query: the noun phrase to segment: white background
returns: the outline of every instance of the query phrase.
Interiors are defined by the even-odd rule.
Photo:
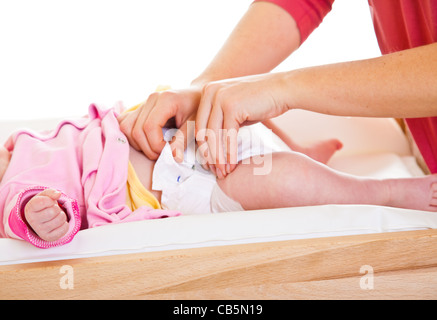
[[[78,0],[74,1],[58,0],[0,0],[0,107],[2,119],[24,119],[82,115],[86,113],[89,104],[95,102],[110,106],[117,101],[122,101],[127,106],[142,102],[158,85],[167,84],[175,88],[187,86],[206,66],[221,46],[252,0]],[[369,8],[366,0],[336,0],[332,11],[299,50],[278,67],[277,71],[335,62],[375,57],[380,55],[374,34]]]

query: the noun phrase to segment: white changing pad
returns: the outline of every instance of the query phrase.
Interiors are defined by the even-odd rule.
[[[214,214],[198,216],[185,216],[156,220],[151,220],[106,226],[80,231],[72,242],[62,247],[42,250],[23,241],[8,239],[0,239],[0,265],[117,254],[248,243],[346,235],[414,230],[437,228],[437,213],[374,206],[352,205],[315,206]],[[297,141],[310,141],[318,139],[337,137],[344,143],[344,148],[328,164],[338,170],[354,174],[381,178],[418,176],[423,174],[410,153],[407,140],[393,119],[343,118],[319,115],[303,112],[291,112],[277,119],[278,123],[287,123],[286,127]],[[58,123],[56,119],[10,123],[0,122],[0,139],[4,141],[12,130],[19,127],[29,127],[37,129],[46,129]]]
[[[437,228],[437,214],[425,212],[373,206],[335,205],[320,206],[251,211],[193,216],[183,216],[165,219],[143,221],[114,225],[109,225],[80,231],[72,242],[62,247],[47,249],[39,249],[26,242],[9,239],[0,239],[0,265],[79,258],[108,255],[215,246],[287,240],[384,232],[404,231]]]

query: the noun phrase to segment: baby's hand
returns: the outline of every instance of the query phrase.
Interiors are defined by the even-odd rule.
[[[27,221],[31,227],[40,238],[46,241],[55,241],[59,239],[67,233],[69,226],[66,213],[60,208],[57,201],[60,197],[61,193],[52,189],[47,189],[35,195],[26,205],[24,212]]]

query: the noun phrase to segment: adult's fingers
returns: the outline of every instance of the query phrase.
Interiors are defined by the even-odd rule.
[[[211,85],[206,85],[203,89],[196,116],[195,125],[195,136],[198,146],[198,154],[203,158],[198,160],[206,170],[210,169],[216,175],[216,170],[213,158],[208,146],[207,139],[208,123],[212,107],[212,100],[216,93],[216,86]]]
[[[219,103],[216,101],[212,108],[208,122],[207,139],[208,146],[211,157],[214,162],[213,163],[216,167],[216,173],[219,178],[225,177],[227,173],[226,170],[226,165],[224,143],[223,116],[223,112]]]
[[[132,130],[132,138],[142,151],[148,158],[152,160],[156,160],[159,156],[159,152],[155,152],[151,146],[147,133],[149,129],[150,124],[149,119],[150,114],[156,107],[155,105],[158,98],[158,95],[154,93],[150,95],[146,102],[140,108],[140,112],[137,116],[135,124]]]
[[[118,120],[120,124],[120,128],[128,139],[131,146],[141,151],[150,159],[155,160],[159,157],[159,152],[155,152],[148,139],[147,132],[147,124],[150,113],[154,110],[156,102],[158,99],[158,93],[152,93],[144,103],[140,107],[135,110],[127,112],[119,116]]]
[[[177,101],[172,100],[173,93],[167,91],[161,93],[161,98],[157,101],[156,101],[154,106],[151,110],[144,124],[144,131],[147,137],[148,142],[151,149],[155,154],[159,155],[164,147],[165,146],[165,142],[162,129],[163,128],[168,126],[169,122],[174,119],[179,109],[179,105]]]
[[[130,145],[136,149],[137,150],[141,150],[140,146],[136,143],[135,139],[132,136],[132,132],[138,117],[141,111],[141,105],[139,108],[133,111],[129,111],[124,113],[118,117],[118,119],[121,131],[125,134],[129,141]]]
[[[206,132],[211,111],[212,107],[212,100],[216,94],[215,89],[212,85],[208,85],[204,87],[197,112],[196,119],[195,128],[195,132],[196,140],[202,143],[206,141]]]
[[[225,137],[226,163],[226,173],[228,174],[232,172],[236,168],[238,161],[238,133],[240,125],[231,114],[225,113],[224,112],[223,128],[224,126]]]
[[[231,107],[226,107],[226,88],[220,83],[211,83],[204,87],[196,120],[196,138],[200,147],[203,142],[207,141],[208,164],[219,178],[224,177],[235,169],[237,162],[237,157],[238,145],[237,136],[240,124],[234,116],[235,110]]]
[[[184,152],[187,148],[189,146],[193,143],[195,143],[195,124],[196,114],[192,114],[180,127],[175,134],[170,143],[173,155],[176,161],[180,163],[184,160]],[[195,144],[191,147],[195,148]]]
[[[217,168],[221,171],[216,173],[219,178],[224,177],[235,169],[238,162],[238,132],[240,125],[233,115],[233,110],[224,110],[220,104],[216,103],[212,109],[208,123],[208,133],[212,135],[212,139],[208,139],[208,144],[212,154],[213,159],[215,159]]]

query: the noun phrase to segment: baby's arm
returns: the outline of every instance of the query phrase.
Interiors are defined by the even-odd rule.
[[[7,198],[3,216],[4,228],[4,233],[6,237],[24,240],[39,248],[50,248],[64,245],[71,242],[81,227],[81,214],[78,200],[63,193],[59,195],[54,189],[41,186],[30,186],[23,190],[16,190],[18,193]],[[50,241],[45,239],[58,239]]]
[[[26,205],[24,211],[26,221],[36,234],[42,239],[46,241],[54,241],[58,240],[67,234],[69,227],[66,214],[59,205],[57,200],[61,197],[61,193],[53,189],[47,189],[32,197]]]

